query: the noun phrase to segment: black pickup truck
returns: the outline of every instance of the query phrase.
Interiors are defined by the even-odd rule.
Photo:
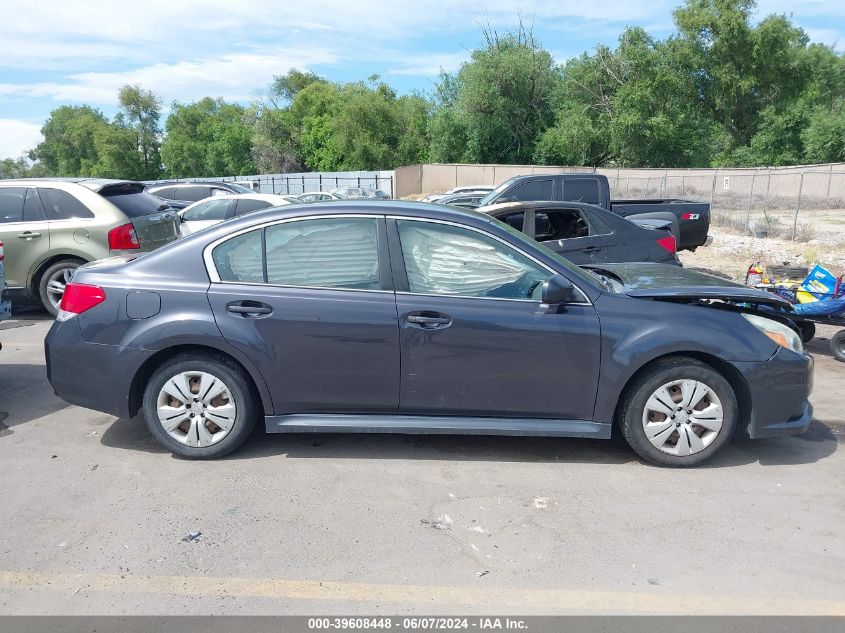
[[[559,174],[538,174],[514,177],[501,184],[479,201],[479,207],[498,203],[520,201],[556,201],[589,203],[603,208],[623,217],[635,216],[640,220],[650,217],[656,219],[665,218],[669,213],[677,220],[678,250],[692,250],[707,243],[710,220],[710,203],[696,202],[677,199],[647,200],[611,200],[609,182],[605,175],[584,173],[563,173]]]

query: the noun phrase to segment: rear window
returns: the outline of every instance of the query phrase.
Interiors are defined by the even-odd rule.
[[[206,186],[201,186],[192,185],[188,186],[182,186],[176,187],[171,199],[189,201],[198,201],[209,197],[209,188]]]
[[[144,190],[140,191],[130,192],[117,191],[113,192],[109,191],[101,192],[108,200],[114,204],[129,218],[133,218],[145,216],[168,208],[167,204],[160,198]]]
[[[271,203],[262,200],[246,199],[242,199],[237,201],[236,215],[240,216],[248,213],[268,208],[272,206]]]
[[[226,184],[231,190],[237,193],[253,193],[253,190],[251,188],[232,182]]]
[[[572,179],[564,179],[564,195],[563,200],[573,202],[582,202],[596,205],[600,204],[599,184],[597,179],[593,178],[574,178]]]

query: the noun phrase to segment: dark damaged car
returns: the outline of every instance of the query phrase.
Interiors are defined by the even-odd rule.
[[[190,458],[217,458],[239,447],[260,419],[268,432],[357,432],[486,434],[607,438],[620,431],[634,450],[648,462],[666,466],[692,466],[718,453],[738,430],[756,438],[803,432],[811,420],[810,392],[813,362],[789,322],[762,314],[762,305],[781,305],[776,297],[705,275],[661,264],[608,265],[590,270],[579,268],[507,225],[477,213],[421,203],[344,201],[270,209],[222,223],[145,256],[104,261],[81,267],[65,292],[61,311],[46,340],[49,379],[58,395],[67,401],[124,418],[140,414],[152,435],[171,452]]]

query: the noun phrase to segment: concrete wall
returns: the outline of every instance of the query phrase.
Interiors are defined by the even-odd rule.
[[[761,205],[788,208],[805,207],[809,204],[837,207],[845,206],[845,163],[774,168],[676,169],[616,169],[600,168],[595,171],[608,177],[614,198],[637,197],[686,197],[710,200],[715,207],[738,208]],[[580,167],[520,165],[424,164],[401,167],[395,170],[396,197],[402,197],[444,191],[457,186],[476,185],[495,186],[516,175],[544,173],[593,172],[591,168]]]

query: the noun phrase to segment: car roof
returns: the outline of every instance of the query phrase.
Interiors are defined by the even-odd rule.
[[[233,193],[210,196],[194,202],[180,210],[180,214],[202,203],[215,200],[233,200],[248,199],[265,201],[278,206],[284,206],[288,204],[290,196],[286,196],[278,194],[267,194],[255,192],[256,193]]]
[[[607,212],[604,208],[588,203],[571,201],[515,201],[511,202],[497,203],[476,208],[476,211],[496,217],[508,212],[540,207],[552,209],[583,208],[592,211]]]
[[[46,183],[53,182],[79,184],[85,186],[93,191],[98,192],[104,188],[116,185],[127,184],[137,184],[143,187],[143,184],[138,181],[114,179],[75,177],[41,177],[37,178],[27,178],[3,180],[2,184],[6,185],[15,183],[28,184]]]

